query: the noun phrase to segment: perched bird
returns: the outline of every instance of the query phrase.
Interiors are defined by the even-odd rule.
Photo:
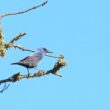
[[[29,76],[29,68],[33,68],[37,67],[38,64],[41,59],[48,53],[53,53],[51,52],[45,48],[40,48],[36,50],[31,56],[27,56],[27,57],[19,61],[20,62],[12,63],[13,66],[15,64],[23,66],[27,68],[28,74]]]

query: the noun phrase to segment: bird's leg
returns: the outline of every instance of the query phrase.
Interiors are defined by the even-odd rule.
[[[28,74],[28,78],[30,76],[29,69],[30,68],[27,68]]]

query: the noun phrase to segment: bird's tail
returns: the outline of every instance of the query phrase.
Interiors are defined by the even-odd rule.
[[[11,63],[11,65],[15,65],[20,63],[17,62],[15,63]]]

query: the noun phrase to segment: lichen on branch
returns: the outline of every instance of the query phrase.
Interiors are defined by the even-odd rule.
[[[0,56],[4,57],[6,54],[7,49],[11,48],[15,48],[16,49],[17,48],[23,51],[27,51],[34,52],[33,50],[27,49],[19,45],[14,44],[15,42],[16,41],[22,38],[23,37],[25,37],[23,36],[27,34],[25,33],[21,33],[13,38],[10,42],[6,43],[4,42],[4,38],[2,34],[2,28],[0,28]]]
[[[43,76],[50,74],[57,75],[55,76],[62,77],[62,75],[57,73],[61,68],[67,65],[67,62],[65,60],[63,55],[60,55],[60,56],[57,61],[54,65],[52,69],[48,70],[40,70],[34,73],[27,74],[25,75],[20,73],[22,72],[18,72],[13,75],[10,77],[6,79],[0,80],[0,84],[3,84],[4,82],[5,86],[4,88],[6,89],[3,89],[6,90],[9,86],[9,84],[8,85],[7,87],[6,84],[7,83],[15,83],[17,81],[19,81],[26,78],[28,79],[31,78],[35,78]],[[3,90],[1,90],[2,93],[3,91]]]

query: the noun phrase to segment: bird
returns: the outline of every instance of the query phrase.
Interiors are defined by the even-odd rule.
[[[47,54],[50,53],[54,53],[50,51],[46,48],[41,48],[37,49],[32,55],[26,57],[18,62],[14,63],[11,63],[11,65],[18,65],[23,66],[27,69],[28,75],[29,76],[30,75],[29,70],[30,68],[34,68],[38,66],[38,64],[43,57]]]

